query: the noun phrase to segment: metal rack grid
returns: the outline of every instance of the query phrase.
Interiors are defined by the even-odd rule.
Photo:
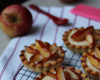
[[[68,50],[64,44],[63,43],[62,48],[66,51],[65,54],[65,58],[61,66],[76,67],[74,68],[82,70],[82,72],[84,72],[81,66],[80,58],[82,57],[82,54],[73,53],[72,51]],[[35,80],[36,77],[40,75],[40,74],[32,71],[28,69],[23,66],[22,66],[14,77],[13,80]]]

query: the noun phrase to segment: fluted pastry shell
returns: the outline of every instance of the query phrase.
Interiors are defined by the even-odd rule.
[[[91,79],[87,78],[87,74],[83,73],[82,72],[81,70],[77,69],[76,69],[73,67],[63,67],[69,70],[71,70],[71,69],[78,73],[81,77],[81,80],[89,80]],[[42,73],[36,78],[34,79],[37,80],[43,80],[41,79],[45,80],[43,78],[48,75],[46,74],[49,73],[55,73],[56,75],[55,71],[56,73],[57,68],[56,68],[49,70],[45,71]],[[54,80],[56,80],[55,78]],[[59,67],[58,66],[58,68],[59,68]],[[72,78],[72,80],[73,80],[73,79]],[[76,80],[76,79],[75,78],[75,80]],[[77,80],[78,80],[78,79],[77,78]]]
[[[70,33],[74,30],[80,30],[85,28],[82,27],[80,28],[74,28],[67,31],[65,31],[64,35],[63,33],[63,38],[62,39],[66,47],[73,52],[77,53],[81,53],[88,52],[89,49],[91,48],[91,49],[95,47],[96,44],[100,43],[100,42],[96,43],[96,41],[94,46],[86,45],[82,46],[80,45],[76,45],[69,42],[71,41],[68,41],[68,37]],[[93,32],[100,33],[100,30],[99,29],[95,29],[95,31]],[[83,42],[83,44],[84,44],[84,43]]]
[[[20,56],[20,58],[24,66],[29,69],[35,72],[42,73],[44,71],[49,70],[53,68],[58,68],[56,67],[60,66],[64,59],[65,55],[64,53],[66,52],[61,48],[63,47],[60,46],[56,48],[58,49],[57,54],[59,54],[59,57],[57,58],[58,59],[52,62],[48,63],[37,64],[32,62],[27,61],[26,57],[25,56],[25,50],[22,50]]]
[[[94,71],[92,68],[91,66],[91,68],[89,67],[88,66],[86,62],[87,57],[87,53],[91,53],[93,50],[94,49],[89,49],[89,51],[84,53],[83,52],[83,57],[81,57],[81,65],[84,71],[89,77],[90,78],[94,80],[100,80],[100,73],[98,69],[98,71]]]

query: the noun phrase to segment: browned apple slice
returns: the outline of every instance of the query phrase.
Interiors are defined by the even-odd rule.
[[[70,80],[71,78],[71,76],[68,72],[64,71],[65,80]]]
[[[47,76],[49,76],[54,79],[56,79],[56,74],[51,73],[47,73]]]
[[[87,53],[87,57],[92,65],[96,68],[100,70],[100,60],[94,56],[90,55],[92,54]]]
[[[91,33],[87,33],[86,38],[87,42],[91,45],[89,46],[93,46],[94,44],[94,39],[92,34]]]
[[[71,79],[69,80],[81,80],[80,74],[79,74],[72,68],[68,68],[70,69],[65,68],[65,71],[68,72],[71,77]]]
[[[95,52],[93,51],[92,51],[89,53],[93,56],[95,56]]]
[[[57,49],[55,50],[54,50],[50,56],[46,58],[45,57],[39,61],[38,62],[37,64],[40,64],[52,59],[53,57],[54,59],[56,52],[57,54],[58,49]]]
[[[31,54],[35,54],[40,53],[36,50],[31,48],[32,47],[26,46],[25,47],[25,51],[26,51]]]
[[[51,53],[51,55],[55,52],[57,48],[56,43],[55,43],[51,45],[47,42],[45,42],[46,45],[49,49]]]
[[[97,45],[95,48],[96,54],[98,56],[96,57],[100,59],[100,45]]]
[[[36,49],[35,44],[31,44],[30,47],[32,49]]]
[[[45,43],[45,44],[48,48],[50,45],[50,43],[46,42]]]
[[[95,33],[94,35],[93,33],[94,40],[98,41],[99,39],[100,41],[100,34],[99,33]]]
[[[85,39],[86,35],[86,34],[90,32],[90,33],[94,31],[94,27],[93,26],[89,26],[91,27],[87,27],[86,29],[79,30],[72,35],[71,38],[75,41],[81,41]]]
[[[56,71],[57,79],[58,80],[68,80],[66,79],[65,78],[65,77],[62,67],[58,67]]]
[[[38,50],[43,57],[48,58],[51,54],[50,50],[49,49],[45,44],[46,43],[41,42],[43,41],[37,40],[36,39],[35,45]]]
[[[49,45],[49,49],[52,53],[50,54],[53,54],[53,50],[54,51],[57,49],[56,44],[55,42],[54,45],[53,43],[50,47]]]
[[[49,58],[45,58],[41,59],[41,60],[37,62],[37,64],[41,64],[49,60]]]
[[[37,62],[42,60],[43,58],[40,54],[36,54],[34,55],[30,58],[30,62],[36,63],[37,65]]]

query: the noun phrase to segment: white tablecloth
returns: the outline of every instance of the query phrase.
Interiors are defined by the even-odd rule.
[[[67,65],[70,64],[70,66],[74,66],[76,69],[78,65],[80,66],[80,55],[72,52],[65,47],[62,39],[62,34],[63,36],[64,32],[75,27],[79,27],[78,28],[83,26],[84,27],[92,26],[93,25],[95,29],[100,29],[100,22],[89,19],[81,16],[70,13],[72,12],[69,11],[75,7],[70,6],[68,7],[64,6],[66,7],[43,7],[41,6],[40,8],[49,13],[55,15],[55,16],[69,19],[69,21],[67,25],[65,25],[59,26],[54,23],[51,19],[44,15],[33,10],[28,8],[32,14],[33,18],[33,24],[31,30],[25,35],[21,37],[19,37],[13,38],[4,51],[0,59],[0,80],[13,80],[13,79],[15,75],[22,65],[21,61],[19,57],[20,53],[21,50],[25,49],[24,46],[29,46],[31,44],[35,43],[35,39],[42,40],[44,43],[45,41],[51,43],[49,44],[57,43],[57,46],[63,46],[63,49],[68,51],[65,54],[65,59],[63,63],[65,66],[69,66]],[[21,77],[17,76],[16,80],[20,80],[20,79],[20,78]],[[32,80],[34,79],[28,79],[27,77],[27,80]],[[21,79],[22,80],[26,80],[24,77],[23,79]],[[78,68],[82,70],[81,67]]]

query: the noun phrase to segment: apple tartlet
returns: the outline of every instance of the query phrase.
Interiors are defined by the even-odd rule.
[[[81,53],[87,52],[90,48],[92,49],[93,48],[98,44],[100,43],[100,30],[98,29],[94,29],[94,27],[92,26],[86,28],[80,27],[82,28],[74,28],[67,31],[65,31],[64,35],[63,33],[63,38],[62,38],[64,42],[64,43],[68,49],[70,49],[72,52]]]
[[[64,53],[66,52],[61,48],[63,47],[59,46],[57,48],[56,44],[57,43],[55,43],[51,45],[47,42],[44,42],[40,40],[36,40],[35,43],[36,44],[32,44],[29,46],[25,46],[25,50],[22,50],[20,56],[20,58],[24,66],[29,69],[35,72],[42,73],[44,71],[49,70],[53,68],[58,68],[56,67],[60,66],[64,59],[65,55]]]
[[[56,69],[57,68],[45,71],[42,73],[36,78],[34,79],[37,80],[89,80],[91,79],[87,78],[87,74],[81,72],[83,71],[76,69],[72,67],[59,67]]]
[[[88,76],[94,80],[100,80],[100,44],[98,45],[96,45],[95,49],[89,49],[89,51],[84,53],[83,52],[83,57],[81,59],[81,64],[84,71]]]

